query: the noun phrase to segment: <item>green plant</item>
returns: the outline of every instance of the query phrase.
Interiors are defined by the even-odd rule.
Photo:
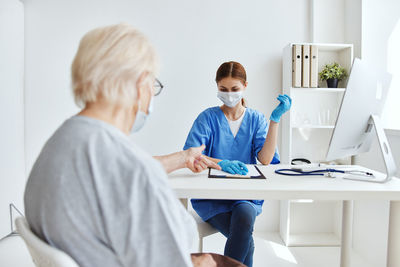
[[[326,64],[322,70],[319,74],[320,79],[323,81],[325,80],[337,78],[339,80],[345,79],[347,77],[347,73],[346,69],[345,69],[338,64],[338,63],[335,62],[331,64]]]

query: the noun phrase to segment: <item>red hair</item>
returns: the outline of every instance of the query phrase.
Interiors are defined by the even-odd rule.
[[[234,78],[240,80],[245,86],[247,79],[246,72],[244,68],[240,63],[234,61],[230,61],[228,62],[224,62],[218,69],[216,73],[216,81],[217,83],[223,79],[229,77]]]

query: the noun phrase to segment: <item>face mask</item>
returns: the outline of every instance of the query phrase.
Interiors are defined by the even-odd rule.
[[[134,123],[130,131],[131,134],[136,132],[143,128],[144,124],[145,124],[146,120],[153,110],[153,98],[152,96],[148,109],[147,114],[140,109],[140,103],[139,101],[139,106]]]
[[[242,98],[242,91],[236,92],[226,92],[218,91],[217,97],[227,106],[229,107],[233,107],[237,105]]]

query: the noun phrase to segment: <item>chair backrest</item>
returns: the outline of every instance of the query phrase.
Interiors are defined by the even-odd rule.
[[[67,254],[49,245],[36,236],[31,230],[28,223],[24,217],[18,217],[15,221],[17,230],[18,232],[25,242],[32,257],[33,261],[37,267],[79,267],[77,263]]]

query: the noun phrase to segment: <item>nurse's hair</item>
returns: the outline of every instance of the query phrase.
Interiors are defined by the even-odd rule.
[[[141,74],[148,73],[148,79],[154,78],[158,69],[158,59],[154,49],[145,36],[139,31],[132,26],[125,24],[118,24],[97,28],[86,33],[80,42],[79,47],[71,67],[72,88],[75,101],[79,107],[83,107],[88,103],[96,102],[100,97],[111,103],[126,105],[133,104],[137,96],[136,83]]]
[[[216,77],[215,79],[217,84],[219,83],[218,82],[225,78],[231,77],[232,78],[237,79],[241,81],[243,85],[246,85],[247,79],[247,77],[245,69],[240,63],[233,61],[229,61],[222,64],[221,64],[216,73]],[[242,105],[246,107],[247,105],[246,101],[242,97]]]
[[[244,68],[240,63],[233,61],[228,61],[230,62],[225,62],[221,64],[216,73],[216,79],[215,79],[217,83],[223,79],[229,77],[234,78],[240,80],[245,86],[247,79],[246,72]]]

